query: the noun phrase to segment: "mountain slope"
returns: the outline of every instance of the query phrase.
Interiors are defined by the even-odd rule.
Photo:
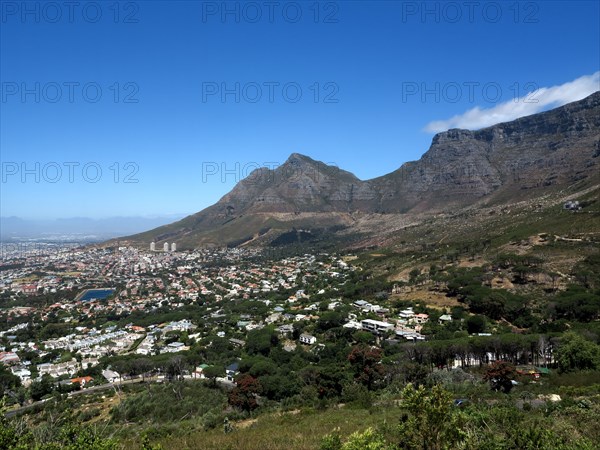
[[[406,163],[392,173],[363,182],[351,173],[295,153],[278,169],[259,168],[241,181],[214,205],[174,223],[123,239],[132,243],[146,244],[153,240],[158,243],[176,241],[181,248],[202,245],[237,245],[256,240],[262,235],[269,237],[293,227],[313,229],[344,226],[353,229],[361,217],[384,214],[384,221],[391,222],[401,216],[402,221],[427,213],[454,211],[458,208],[518,201],[535,198],[577,183],[582,189],[599,182],[600,142],[600,91],[584,99],[549,111],[475,131],[454,129],[436,135],[429,150],[418,161]]]

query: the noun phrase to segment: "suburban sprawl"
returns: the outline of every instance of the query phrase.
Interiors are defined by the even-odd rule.
[[[181,252],[168,245],[159,251],[123,246],[102,246],[35,242],[3,245],[0,278],[0,356],[6,415],[44,424],[60,404],[79,412],[76,419],[89,425],[109,421],[111,433],[127,445],[151,445],[142,423],[159,419],[162,431],[149,436],[171,449],[167,436],[182,439],[180,432],[171,430],[181,414],[191,428],[210,434],[215,449],[247,420],[267,417],[275,411],[304,411],[307,407],[337,415],[344,404],[353,411],[372,411],[376,404],[393,404],[397,397],[423,402],[446,397],[456,405],[448,420],[455,420],[464,408],[504,401],[517,411],[555,411],[580,396],[583,414],[598,409],[588,395],[597,389],[573,391],[579,382],[587,385],[597,379],[599,345],[572,331],[598,323],[598,302],[592,289],[598,277],[588,270],[586,277],[547,273],[538,257],[498,253],[490,263],[468,252],[449,255],[443,265],[427,264],[412,255],[403,261],[399,253],[285,253],[270,249],[215,248]],[[320,436],[322,449],[343,445],[343,434],[323,428]],[[354,439],[383,439],[387,434],[372,427]],[[536,291],[550,293],[554,299],[550,307],[533,300]],[[408,262],[393,280],[384,274],[401,261]],[[591,256],[577,268],[595,267],[597,257]],[[578,373],[570,388],[558,385],[570,379]],[[438,386],[442,391],[422,391],[424,386]],[[143,434],[131,439],[132,427]],[[314,435],[309,442],[299,448],[315,446]],[[225,433],[217,435],[223,422]]]

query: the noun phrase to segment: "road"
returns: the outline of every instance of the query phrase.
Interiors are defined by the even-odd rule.
[[[108,383],[101,385],[97,385],[68,393],[68,397],[72,397],[80,395],[87,395],[96,392],[109,389],[115,389],[127,385],[145,382],[162,382],[165,377],[154,376],[142,378],[141,377],[128,379],[113,383]],[[14,417],[43,404],[52,399],[52,398],[41,400],[25,406],[9,410],[4,414],[8,418]],[[217,378],[216,382],[222,385],[229,390],[233,388],[236,384],[224,378]]]
[[[81,395],[85,395],[104,390],[118,388],[118,387],[137,383],[154,381],[157,382],[163,380],[156,377],[146,377],[145,379],[139,378],[134,378],[113,383],[107,383],[102,385],[98,385],[71,392],[67,394],[70,397]],[[38,401],[28,405],[10,410],[5,413],[6,418],[14,417],[43,404],[52,399],[53,398]]]

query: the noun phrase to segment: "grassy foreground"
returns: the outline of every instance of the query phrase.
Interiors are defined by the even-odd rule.
[[[288,449],[307,450],[319,449],[322,437],[336,430],[343,435],[347,435],[370,426],[374,427],[385,422],[398,422],[399,411],[375,408],[371,411],[364,409],[337,408],[324,411],[318,411],[306,409],[301,411],[297,410],[288,412],[261,415],[256,418],[237,423],[233,432],[225,434],[222,426],[208,431],[193,432],[182,436],[164,438],[159,441],[165,450],[200,449],[224,450],[229,449],[252,449],[273,450]]]

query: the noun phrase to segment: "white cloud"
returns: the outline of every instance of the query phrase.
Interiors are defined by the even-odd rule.
[[[513,99],[497,105],[489,109],[473,108],[462,114],[454,116],[446,120],[433,121],[427,124],[424,130],[428,132],[437,133],[453,128],[457,128],[473,130],[482,128],[503,122],[507,122],[525,116],[537,113],[545,110],[549,107],[558,107],[571,102],[583,99],[600,89],[600,71],[590,75],[583,76],[572,81],[556,86],[540,88],[533,93],[517,99]]]

